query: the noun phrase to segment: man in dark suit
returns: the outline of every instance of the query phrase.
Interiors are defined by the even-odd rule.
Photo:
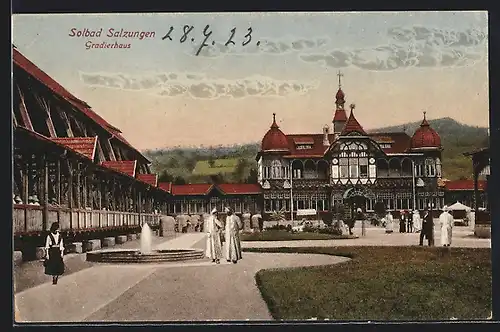
[[[434,227],[432,215],[427,208],[424,211],[424,215],[422,223],[422,227],[420,235],[420,240],[419,245],[422,246],[424,237],[428,240],[428,245],[430,246],[434,246],[433,229]]]

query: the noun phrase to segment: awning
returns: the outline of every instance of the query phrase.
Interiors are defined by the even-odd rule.
[[[307,216],[316,215],[317,213],[318,212],[314,209],[298,209],[297,212],[297,216]]]

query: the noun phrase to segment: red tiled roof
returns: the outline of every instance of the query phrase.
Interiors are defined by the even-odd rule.
[[[288,146],[290,153],[284,156],[286,158],[319,158],[323,157],[328,147],[323,145],[323,134],[294,134],[290,135],[286,135],[288,142]],[[296,143],[294,143],[298,141],[304,141],[311,142],[312,148],[308,149],[297,149]],[[334,135],[329,133],[329,141],[332,142]]]
[[[351,110],[350,116],[345,124],[343,129],[341,133],[341,135],[346,135],[353,132],[357,132],[363,135],[366,135],[366,133],[355,117],[354,114],[353,110]]]
[[[194,184],[176,185],[174,184],[170,187],[172,187],[172,194],[175,195],[205,195],[209,193],[213,186],[212,184]]]
[[[96,136],[94,137],[73,137],[71,138],[67,137],[55,138],[51,138],[51,140],[57,143],[77,152],[85,156],[91,160],[94,160],[98,137]]]
[[[113,126],[92,110],[87,103],[77,98],[58,83],[52,78],[30,61],[16,49],[12,47],[13,55],[13,62],[32,76],[59,96],[67,101],[89,118],[95,122],[110,134],[115,137],[127,146],[135,151],[143,158],[149,162],[150,161],[136,149],[121,135],[121,131],[117,128]]]
[[[314,139],[310,137],[305,137],[305,136],[303,137],[299,137],[293,138],[294,143],[297,144],[314,144]]]
[[[404,132],[393,132],[391,133],[373,133],[369,134],[370,138],[379,143],[391,143],[391,148],[381,148],[386,153],[405,153],[410,148],[411,138],[409,135]]]
[[[127,160],[128,161],[106,161],[101,163],[102,166],[115,170],[135,178],[137,162],[136,160],[131,161]]]
[[[474,181],[472,180],[456,180],[454,181],[446,181],[445,186],[446,190],[454,191],[455,190],[459,191],[460,190],[474,190]],[[484,191],[486,188],[487,182],[484,180],[478,180],[478,190]]]
[[[261,193],[261,189],[260,185],[256,184],[218,184],[217,186],[223,193],[228,194],[259,194]]]
[[[137,179],[150,185],[156,187],[158,178],[157,174],[137,174]]]
[[[159,184],[158,182],[158,187],[161,189],[170,193],[172,190],[172,183],[170,182],[160,182]]]

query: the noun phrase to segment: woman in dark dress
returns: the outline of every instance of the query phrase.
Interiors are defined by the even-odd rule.
[[[46,246],[45,244],[46,251],[45,270],[45,274],[53,276],[53,285],[57,284],[58,277],[64,273],[64,264],[63,260],[64,250],[64,246],[62,236],[59,231],[59,222],[55,222],[51,225],[50,232],[46,239]]]

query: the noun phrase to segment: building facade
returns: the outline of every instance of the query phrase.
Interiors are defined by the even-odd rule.
[[[256,158],[258,165],[258,180],[263,192],[263,213],[268,214],[279,209],[293,218],[299,209],[314,209],[320,213],[332,212],[336,203],[341,203],[354,209],[360,208],[366,212],[373,212],[376,202],[382,202],[388,210],[397,211],[404,209],[423,209],[430,206],[437,210],[444,205],[444,185],[441,178],[441,157],[442,149],[440,137],[436,131],[432,129],[425,115],[419,128],[410,136],[404,132],[367,133],[355,117],[355,105],[351,104],[349,116],[345,108],[346,100],[339,80],[339,87],[336,97],[335,108],[331,127],[326,124],[318,134],[285,134],[276,123],[275,113],[270,128],[262,140],[261,149]]]

